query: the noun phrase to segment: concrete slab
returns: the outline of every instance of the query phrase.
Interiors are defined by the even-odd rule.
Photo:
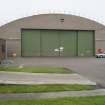
[[[3,84],[76,84],[91,85],[96,85],[96,83],[91,81],[88,79],[78,74],[57,74],[41,73],[32,73],[16,72],[7,72],[1,71],[0,74],[0,83]]]
[[[94,81],[101,87],[105,88],[105,58],[101,58],[89,57],[22,57],[20,58],[12,59],[14,62],[13,66],[14,65],[19,65],[23,64],[25,66],[42,66],[63,67],[70,69],[80,74],[81,75],[82,75],[90,80]]]

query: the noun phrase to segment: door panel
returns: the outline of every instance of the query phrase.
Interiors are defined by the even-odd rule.
[[[38,30],[22,30],[22,56],[28,56],[26,57],[30,56],[28,57],[35,56],[40,56],[40,31]]]
[[[61,52],[60,50],[60,56],[76,56],[76,41],[77,37],[76,39],[77,33],[76,31],[59,31],[60,35],[60,46],[61,50],[60,48]]]
[[[94,37],[94,32],[92,31],[78,31],[78,56],[93,56],[94,54],[94,39],[93,41]]]
[[[58,52],[59,44],[59,40],[58,31],[54,30],[41,30],[41,55],[44,56],[59,56],[59,50]]]

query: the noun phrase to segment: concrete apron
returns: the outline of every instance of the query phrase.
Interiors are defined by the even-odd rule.
[[[26,85],[30,84],[28,85],[35,84],[75,84],[90,85],[96,85],[96,83],[91,81],[88,79],[78,74],[57,74],[41,73],[31,73],[15,72],[8,72],[0,71],[0,83],[3,84],[28,84]]]

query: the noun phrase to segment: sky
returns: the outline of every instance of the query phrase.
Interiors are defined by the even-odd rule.
[[[38,14],[53,13],[62,13],[75,15],[85,17],[99,22],[105,25],[105,0],[0,0],[0,26],[1,26],[17,19]]]

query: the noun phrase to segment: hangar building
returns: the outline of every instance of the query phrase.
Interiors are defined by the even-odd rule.
[[[94,56],[97,48],[101,48],[105,49],[105,26],[95,21],[85,18],[77,16],[64,14],[39,14],[41,15],[36,15],[28,17],[23,18],[12,22],[7,24],[0,27],[0,38],[5,39],[7,44],[7,50],[8,56],[10,56],[14,53],[15,53],[20,57],[28,57],[45,56],[43,57],[50,56],[66,56],[70,57],[81,56]]]

